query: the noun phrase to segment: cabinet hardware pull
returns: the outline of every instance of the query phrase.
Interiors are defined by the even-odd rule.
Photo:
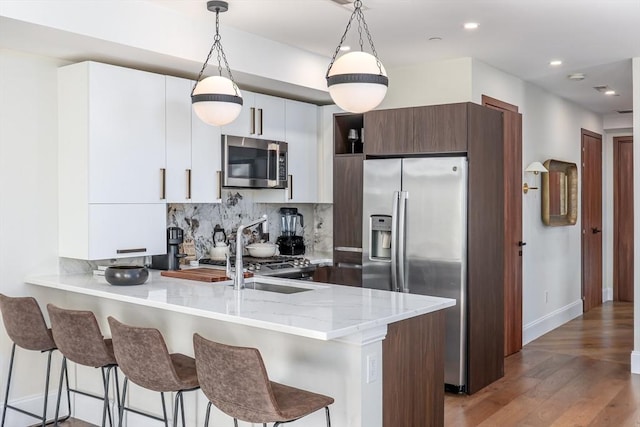
[[[187,195],[186,199],[191,199],[191,169],[186,169],[187,188]]]
[[[139,253],[140,252],[147,252],[147,249],[145,248],[133,248],[131,249],[117,249],[116,252],[118,254]]]
[[[216,171],[217,179],[217,191],[216,198],[218,199],[222,199],[222,171]]]
[[[526,242],[520,241],[518,242],[518,246],[519,246],[521,247],[526,245]]]
[[[160,198],[161,200],[166,199],[166,171],[165,167],[160,169],[161,173],[161,196]]]
[[[334,250],[338,251],[347,252],[355,252],[362,253],[362,248],[352,247],[334,247]]]
[[[263,109],[261,108],[258,109],[259,114],[259,118],[260,124],[259,129],[259,135],[263,135]]]
[[[293,177],[292,175],[288,175],[288,184],[287,182],[288,188],[288,200],[292,200],[293,198]]]
[[[251,135],[255,134],[256,129],[255,116],[255,107],[251,107],[250,110],[251,121],[250,124],[250,133]]]
[[[336,267],[341,268],[360,269],[362,269],[362,265],[361,264],[349,263],[344,263],[340,262],[336,264]]]
[[[593,227],[592,229],[592,233],[595,234],[602,232],[603,231],[597,228],[598,227]]]

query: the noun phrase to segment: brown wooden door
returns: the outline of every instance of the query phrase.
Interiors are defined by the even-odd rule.
[[[467,103],[460,103],[458,104],[453,104],[429,106],[413,108],[414,138],[415,143],[414,148],[414,153],[432,153],[467,152]]]
[[[614,160],[613,164],[614,176],[614,237],[613,300],[633,302],[633,255],[634,251],[633,236],[633,205],[634,201],[633,182],[633,136],[614,138]]]
[[[367,112],[364,116],[365,137],[364,140],[364,152],[368,155],[391,154],[405,154],[414,152],[413,115],[413,108],[402,108],[400,109],[380,110]]]
[[[363,192],[363,155],[339,155],[334,157],[333,198],[333,234],[334,247],[361,248],[362,244],[362,214]]]
[[[602,139],[601,135],[582,129],[581,137],[582,153],[582,214],[581,218],[582,234],[582,287],[583,311],[587,312],[593,308],[602,304],[602,161]]]
[[[522,192],[521,184],[522,158],[522,115],[518,113],[518,107],[483,95],[483,105],[503,112],[504,142],[503,156],[504,178],[504,269],[504,322],[505,326],[504,347],[504,355],[507,356],[522,350],[522,250],[526,248],[522,246]]]

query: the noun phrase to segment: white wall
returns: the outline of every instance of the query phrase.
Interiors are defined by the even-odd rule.
[[[31,56],[0,49],[0,237],[0,292],[12,296],[33,295],[37,297],[46,294],[24,284],[23,280],[26,275],[56,272],[58,268],[57,243],[57,66],[64,64],[58,60]],[[38,353],[25,351],[20,354],[17,374],[19,379],[12,386],[12,396],[25,396],[40,392],[44,385],[45,362],[46,358]],[[5,384],[10,351],[10,342],[3,327],[0,327],[0,383]]]
[[[640,245],[636,244],[640,241],[640,197],[634,197],[634,243],[634,279],[634,296],[640,296]],[[633,129],[634,135],[640,135],[640,57],[633,58],[632,65],[633,91]],[[640,298],[636,297],[634,300],[634,349],[631,356],[631,372],[640,374]],[[640,150],[633,149],[633,176],[634,195],[639,192],[636,190],[640,188]]]
[[[472,84],[471,73],[472,58],[460,58],[446,61],[436,61],[409,67],[396,68],[388,70],[389,86],[385,99],[377,109],[384,109],[463,102],[470,101]]]
[[[581,294],[581,237],[580,210],[578,214],[578,222],[575,226],[549,227],[543,225],[540,218],[541,199],[539,190],[523,195],[523,239],[527,244],[523,252],[523,305],[524,343],[528,342],[582,313]],[[481,62],[473,60],[473,101],[481,104],[481,95],[484,94],[518,106],[523,116],[523,145],[522,160],[523,170],[530,162],[554,159],[581,164],[581,128],[602,134],[602,118],[596,114],[585,110],[572,103]],[[540,184],[540,178],[523,172],[523,179],[530,184]],[[544,296],[548,291],[548,303]]]

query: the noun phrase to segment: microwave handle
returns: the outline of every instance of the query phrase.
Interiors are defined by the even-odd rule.
[[[267,148],[268,148],[267,160],[269,164],[271,160],[270,154],[275,151],[276,172],[275,170],[276,176],[274,177],[269,176],[271,168],[267,167],[267,178],[269,186],[277,186],[278,177],[280,176],[280,164],[279,160],[280,156],[280,145],[276,143],[269,143]]]

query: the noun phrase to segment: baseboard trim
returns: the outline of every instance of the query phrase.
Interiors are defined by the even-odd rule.
[[[613,288],[603,288],[603,302],[612,301],[613,301]]]
[[[631,373],[636,374],[640,374],[640,351],[632,351],[630,356],[631,362]]]
[[[568,305],[560,308],[528,324],[523,326],[523,345],[524,345],[536,339],[558,327],[571,320],[583,314],[583,305],[582,300],[578,300]]]

